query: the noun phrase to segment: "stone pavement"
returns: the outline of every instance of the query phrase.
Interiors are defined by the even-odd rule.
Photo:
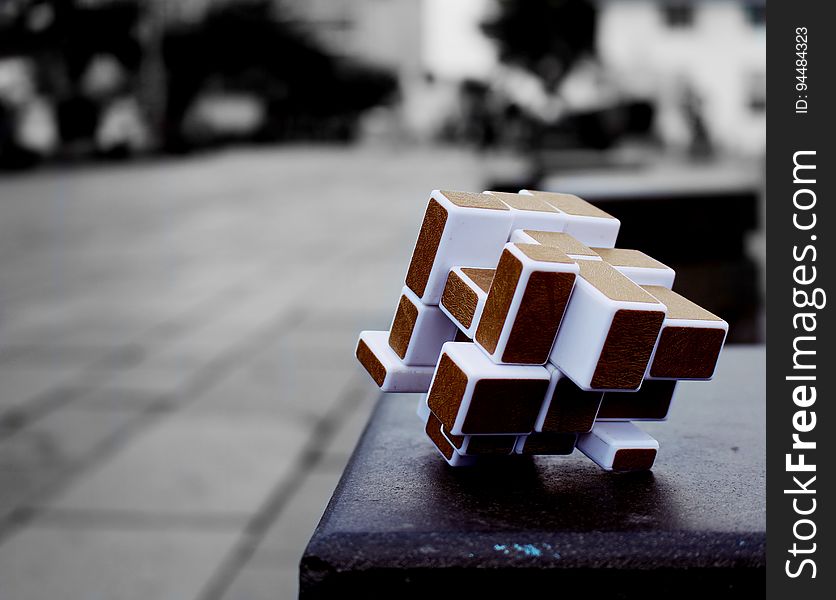
[[[373,386],[354,363],[353,346],[359,329],[388,327],[406,264],[428,192],[435,187],[481,190],[490,174],[516,168],[508,161],[442,149],[289,147],[221,152],[180,160],[35,172],[0,179],[0,599],[226,599],[295,598],[298,560],[377,398]]]

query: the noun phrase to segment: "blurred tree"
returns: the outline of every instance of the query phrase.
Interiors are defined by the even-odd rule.
[[[549,92],[555,91],[563,78],[577,60],[594,52],[596,21],[596,8],[591,0],[498,0],[498,10],[495,16],[483,24],[483,31],[498,43],[500,60],[523,68],[539,76]]]
[[[283,20],[271,0],[243,0],[235,4],[222,4],[212,9],[198,25],[166,31],[163,41],[163,57],[168,79],[168,98],[164,130],[165,143],[170,150],[188,150],[188,140],[183,138],[183,120],[189,108],[198,96],[210,86],[216,89],[251,93],[265,101],[268,122],[261,134],[266,140],[315,137],[349,139],[358,116],[365,110],[386,101],[397,89],[396,79],[389,73],[366,65],[336,59],[291,22]]]

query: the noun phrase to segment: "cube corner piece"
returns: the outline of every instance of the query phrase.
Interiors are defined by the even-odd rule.
[[[460,334],[466,338],[472,340],[478,327],[490,287],[495,275],[495,269],[456,266],[450,270],[440,301],[439,308],[455,325],[458,329]]]
[[[464,342],[448,342],[443,346],[441,356],[428,393],[428,404],[433,413],[439,418],[448,432],[453,435],[506,434],[526,434],[532,431],[549,382],[549,374],[543,366],[497,365],[475,344]]]
[[[577,448],[584,454],[605,470],[621,472],[634,471],[647,471],[652,469],[660,446],[654,438],[637,427],[630,422],[605,422],[595,424],[591,432],[578,436]]]
[[[456,326],[438,306],[424,304],[408,287],[404,285],[389,332],[388,343],[405,365],[434,366],[437,362],[442,345],[446,342],[454,339],[456,334]]]
[[[643,286],[645,290],[656,298],[667,307],[667,313],[648,368],[647,379],[706,380],[712,379],[728,333],[728,323],[719,317],[673,291],[660,286]]]
[[[527,190],[523,189],[518,193],[535,196],[544,200],[557,209],[566,214],[566,224],[563,231],[573,236],[588,246],[597,247],[614,247],[620,228],[620,221],[616,218],[583,199],[572,194]]]
[[[502,252],[475,336],[476,343],[497,363],[543,365],[547,360],[562,320],[580,269],[578,263],[556,248],[537,244],[523,244],[507,243]]]
[[[434,370],[434,366],[415,366],[405,365],[388,344],[389,331],[361,331],[355,351],[355,356],[383,392],[418,393],[425,393],[429,388]]]
[[[602,259],[624,275],[640,286],[649,285],[659,286],[671,289],[674,283],[676,273],[672,268],[638,250],[618,248],[592,248]]]
[[[584,391],[638,390],[643,379],[667,312],[667,307],[604,261],[578,261],[580,271],[548,361],[556,366]]]
[[[481,268],[494,268],[510,233],[512,220],[511,212],[505,204],[490,195],[451,191],[434,190],[429,200],[405,279],[405,283],[424,304],[438,305],[450,270],[457,265],[468,265]]]

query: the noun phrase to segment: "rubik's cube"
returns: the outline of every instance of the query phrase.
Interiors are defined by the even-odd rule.
[[[517,194],[492,192],[474,193],[435,190],[431,193],[390,331],[362,331],[356,349],[357,358],[383,392],[422,393],[417,411],[429,439],[451,466],[463,466],[505,455],[567,455],[577,448],[606,471],[650,470],[658,453],[659,443],[632,422],[666,420],[679,380],[711,380],[729,328],[725,321],[673,291],[674,270],[637,250],[614,248],[621,222],[575,195],[522,190]]]

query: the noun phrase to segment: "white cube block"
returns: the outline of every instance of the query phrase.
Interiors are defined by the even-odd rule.
[[[567,215],[542,199],[531,195],[489,191],[484,193],[489,194],[503,202],[512,212],[512,230],[521,229],[532,229],[557,232],[563,231],[567,221]]]
[[[580,271],[549,360],[583,390],[634,390],[640,387],[667,310],[665,306],[648,293],[603,261],[578,261]]]
[[[435,366],[442,346],[445,342],[453,340],[456,334],[456,325],[437,306],[424,304],[408,287],[404,286],[390,330],[389,345],[406,365],[422,365]]]
[[[477,459],[475,456],[465,456],[456,451],[455,447],[444,435],[442,431],[442,423],[432,412],[427,417],[425,428],[425,432],[437,450],[449,465],[455,467],[470,466],[476,463]]]
[[[495,269],[484,269],[468,267],[454,267],[450,272],[440,301],[439,308],[458,328],[463,335],[472,340],[474,336],[485,305],[489,289],[495,273]]]
[[[490,195],[434,190],[429,201],[405,280],[406,285],[426,304],[438,305],[450,270],[456,265],[469,265],[482,268],[494,268],[511,231],[512,213],[505,204]]]
[[[535,432],[528,435],[524,435],[518,436],[515,448],[515,453],[523,455],[568,455],[572,453],[576,445],[577,433],[557,433],[549,432],[541,433]]]
[[[603,260],[607,262],[638,285],[652,285],[661,286],[671,289],[675,278],[675,271],[659,261],[638,250],[614,248],[592,248],[599,254]]]
[[[574,260],[602,260],[601,256],[596,252],[569,234],[564,232],[556,232],[527,229],[517,229],[512,232],[510,241],[517,243],[538,244],[555,247],[562,251]]]
[[[659,446],[658,441],[629,422],[608,422],[606,423],[596,423],[591,432],[578,437],[577,448],[592,460],[605,470],[622,471],[648,470],[652,468]]]
[[[538,432],[567,433],[584,433],[590,431],[595,421],[604,393],[597,391],[586,391],[581,389],[556,367],[547,362],[546,367],[550,375],[550,384],[543,404],[538,415],[534,430]]]
[[[671,379],[708,380],[713,377],[728,331],[728,323],[719,317],[673,291],[661,286],[644,286],[644,290],[648,292],[667,307],[667,314],[646,374],[649,379]]]
[[[570,234],[585,244],[596,247],[614,247],[620,227],[620,221],[607,213],[575,195],[558,193],[526,190],[521,190],[519,194],[529,194],[541,198],[559,210],[566,214],[566,224],[563,231]]]
[[[595,422],[612,421],[663,421],[667,420],[677,386],[677,380],[650,380],[646,379],[639,390],[634,392],[607,392],[603,394],[603,398]]]
[[[556,248],[535,244],[520,244],[508,243],[499,261],[474,340],[496,363],[511,364],[544,364],[547,360],[572,290],[579,268],[577,263]]]
[[[532,431],[549,382],[549,373],[543,366],[498,365],[489,359],[482,350],[474,344],[465,342],[449,342],[444,345],[428,394],[428,405],[450,434],[457,435],[486,434],[526,434]]]
[[[383,392],[424,393],[428,391],[434,370],[434,366],[414,366],[406,365],[395,353],[389,345],[388,341],[389,331],[361,331],[355,353],[357,358]]]

